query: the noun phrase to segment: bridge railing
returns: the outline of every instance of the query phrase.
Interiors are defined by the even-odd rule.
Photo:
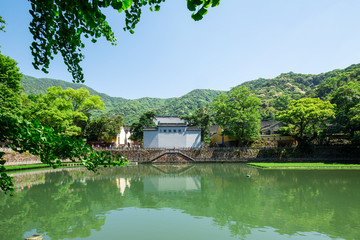
[[[159,151],[185,151],[194,150],[192,151],[199,150],[215,150],[219,151],[220,150],[225,151],[240,150],[244,150],[255,149],[253,150],[262,149],[293,149],[296,147],[217,147],[197,148],[144,148],[140,147],[132,148],[126,148],[108,147],[94,147],[94,149],[99,150],[112,150],[131,151],[140,150]]]

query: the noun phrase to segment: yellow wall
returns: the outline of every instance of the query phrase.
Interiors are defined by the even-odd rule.
[[[237,141],[237,137],[235,136],[228,136],[224,135],[224,136],[221,135],[222,131],[222,130],[219,126],[217,133],[211,137],[211,142],[214,143],[220,143],[224,142],[225,143],[231,141]]]

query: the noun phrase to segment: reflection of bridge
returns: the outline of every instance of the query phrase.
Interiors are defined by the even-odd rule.
[[[174,175],[182,175],[194,167],[194,164],[156,164],[152,165],[153,168],[159,171],[159,173],[162,173]]]
[[[176,149],[166,149],[153,156],[148,160],[153,163],[165,163],[163,162],[170,163],[188,163],[195,162],[195,160],[189,155],[185,153],[180,150]]]

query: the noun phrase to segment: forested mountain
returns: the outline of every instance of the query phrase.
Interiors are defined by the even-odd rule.
[[[45,78],[39,79],[25,75],[22,80],[22,84],[24,88],[24,93],[28,94],[44,94],[47,88],[53,86],[60,86],[64,89],[69,88],[78,89],[83,87],[89,90],[90,94],[100,96],[105,105],[105,109],[104,113],[108,115],[122,115],[126,124],[130,124],[138,119],[141,114],[147,111],[151,110],[155,111],[158,115],[181,115],[188,114],[200,107],[205,105],[211,103],[214,98],[224,92],[224,91],[198,89],[194,90],[183,96],[178,98],[167,98],[169,99],[151,98],[147,97],[138,99],[131,100],[118,97],[111,97],[105,94],[100,93],[89,87],[83,84],[77,84],[59,80]]]
[[[139,116],[143,113],[150,110],[155,111],[157,115],[168,116],[180,116],[189,114],[199,108],[208,104],[212,103],[215,97],[219,96],[222,93],[226,93],[223,91],[209,90],[201,89],[197,89],[190,92],[183,96],[176,98],[161,99],[155,98],[142,98],[134,100],[131,100],[125,104],[113,109],[108,113],[115,114],[122,114],[127,117],[125,118],[126,122],[132,122],[138,120]]]
[[[260,78],[256,80],[246,82],[240,85],[244,85],[251,89],[254,94],[262,100],[262,109],[260,110],[263,120],[273,120],[275,112],[278,110],[283,110],[277,108],[276,103],[280,96],[284,97],[285,96],[289,98],[289,100],[296,100],[305,97],[319,98],[328,100],[331,94],[339,87],[351,81],[359,81],[360,71],[360,64],[355,64],[343,69],[336,69],[325,73],[317,74],[303,74],[290,72],[288,73],[283,73],[272,79],[268,79]]]
[[[263,120],[273,120],[275,115],[276,111],[281,110],[281,105],[284,97],[288,98],[288,102],[292,99],[296,100],[305,97],[318,97],[322,99],[328,99],[331,94],[339,87],[351,81],[358,81],[360,78],[360,64],[355,64],[343,69],[338,69],[324,73],[318,74],[303,74],[290,72],[281,74],[273,79],[267,79],[261,78],[243,83],[246,86],[262,100],[262,107],[260,111]],[[127,125],[137,120],[142,113],[150,110],[154,111],[159,115],[168,115],[179,116],[188,114],[207,104],[211,104],[214,99],[222,93],[227,93],[224,91],[197,89],[192,91],[181,97],[164,99],[147,97],[133,100],[126,99],[118,97],[112,97],[96,91],[82,84],[76,84],[54,79],[39,79],[28,76],[24,76],[22,83],[26,94],[36,94],[45,93],[47,88],[51,86],[62,86],[64,89],[70,87],[74,89],[78,89],[84,87],[89,90],[90,94],[100,95],[105,105],[105,113],[108,115],[122,115]]]
[[[129,101],[127,99],[119,97],[112,97],[106,94],[98,92],[95,90],[83,84],[79,84],[68,82],[61,80],[52,79],[46,78],[35,78],[30,76],[24,75],[22,80],[22,84],[24,88],[23,92],[29,95],[32,94],[36,95],[41,94],[45,94],[47,89],[52,86],[60,86],[64,89],[68,88],[72,88],[76,90],[82,87],[87,89],[91,95],[99,95],[104,103],[106,112],[108,111],[115,107],[116,107]]]
[[[127,103],[119,105],[115,107],[108,112],[107,113],[111,115],[122,115],[126,124],[129,125],[133,122],[138,120],[142,113],[152,110],[155,111],[160,108],[164,106],[168,99],[153,98],[145,97],[146,98],[142,98],[133,100],[129,100]]]

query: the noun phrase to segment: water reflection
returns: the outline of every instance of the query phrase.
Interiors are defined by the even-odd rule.
[[[190,193],[199,193],[201,190],[201,177],[145,177],[143,183],[144,181],[144,193],[147,194],[152,193],[160,195],[173,196],[186,196]]]
[[[265,234],[267,239],[357,239],[360,230],[358,222],[360,218],[360,194],[358,189],[360,182],[360,171],[338,171],[334,170],[318,171],[310,171],[260,170],[239,164],[213,164],[211,165],[143,165],[102,170],[99,175],[80,169],[61,170],[56,172],[43,171],[14,175],[17,191],[15,197],[0,195],[0,213],[2,217],[0,221],[0,239],[24,239],[24,233],[32,232],[46,235],[50,239],[94,238],[97,234],[136,234],[140,234],[130,225],[120,231],[118,227],[109,228],[116,220],[119,225],[134,221],[138,229],[146,229],[153,217],[158,223],[168,224],[167,218],[179,227],[189,224],[187,231],[194,234],[202,228],[208,228],[200,234],[212,233],[207,239],[243,239],[255,239]],[[160,227],[153,234],[145,233],[138,239],[161,239],[156,233],[161,232],[161,236],[176,239],[172,234],[177,228]],[[157,217],[157,212],[148,211],[159,211],[163,217]],[[140,212],[142,217],[134,219]]]
[[[123,196],[126,189],[126,188],[130,188],[131,185],[130,180],[131,182],[131,178],[117,178],[116,180],[116,184],[119,189],[122,196]]]

